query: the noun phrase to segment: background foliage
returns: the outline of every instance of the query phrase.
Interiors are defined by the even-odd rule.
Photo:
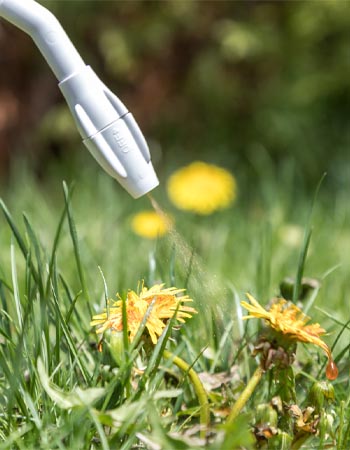
[[[348,165],[350,98],[349,70],[350,6],[347,1],[293,2],[206,2],[186,1],[148,2],[90,1],[86,2],[53,0],[45,3],[57,16],[86,61],[121,98],[135,115],[150,143],[153,158],[160,173],[168,171],[170,167],[195,159],[204,159],[223,164],[236,171],[249,170],[253,176],[259,176],[261,158],[271,158],[277,172],[288,158],[298,167],[299,181],[313,187],[325,170],[329,173],[328,181],[338,188],[347,176]],[[17,153],[30,154],[39,172],[44,171],[48,159],[79,154],[83,152],[79,137],[52,74],[29,38],[10,25],[0,22],[0,120],[2,161],[7,161]]]

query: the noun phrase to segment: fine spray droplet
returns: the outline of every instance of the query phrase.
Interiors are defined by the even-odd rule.
[[[338,376],[338,369],[336,365],[333,360],[329,360],[329,361],[326,368],[326,375],[329,380],[335,380]]]

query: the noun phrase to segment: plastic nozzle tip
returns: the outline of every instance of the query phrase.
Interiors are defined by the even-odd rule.
[[[147,176],[141,177],[137,180],[134,179],[132,183],[126,181],[124,187],[129,193],[135,199],[143,196],[148,193],[159,185],[159,181],[153,167],[151,161],[148,165]]]

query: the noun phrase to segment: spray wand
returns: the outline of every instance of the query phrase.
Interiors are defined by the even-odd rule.
[[[0,0],[0,16],[4,18],[30,35],[45,58],[59,82],[59,86],[68,104],[84,143],[93,156],[106,172],[120,183],[134,198],[138,198],[156,187],[159,183],[152,164],[149,149],[144,137],[132,115],[118,97],[107,88],[90,67],[86,65],[55,16],[48,10],[34,0]]]

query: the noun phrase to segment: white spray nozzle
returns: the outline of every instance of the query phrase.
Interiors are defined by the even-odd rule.
[[[89,66],[85,64],[54,15],[34,0],[0,0],[0,15],[30,35],[44,56],[59,81],[59,86],[70,108],[84,142],[91,153],[108,174],[117,180],[134,198],[138,198],[156,187],[159,183],[152,164],[149,149],[142,133],[132,115],[116,95],[106,87]]]

